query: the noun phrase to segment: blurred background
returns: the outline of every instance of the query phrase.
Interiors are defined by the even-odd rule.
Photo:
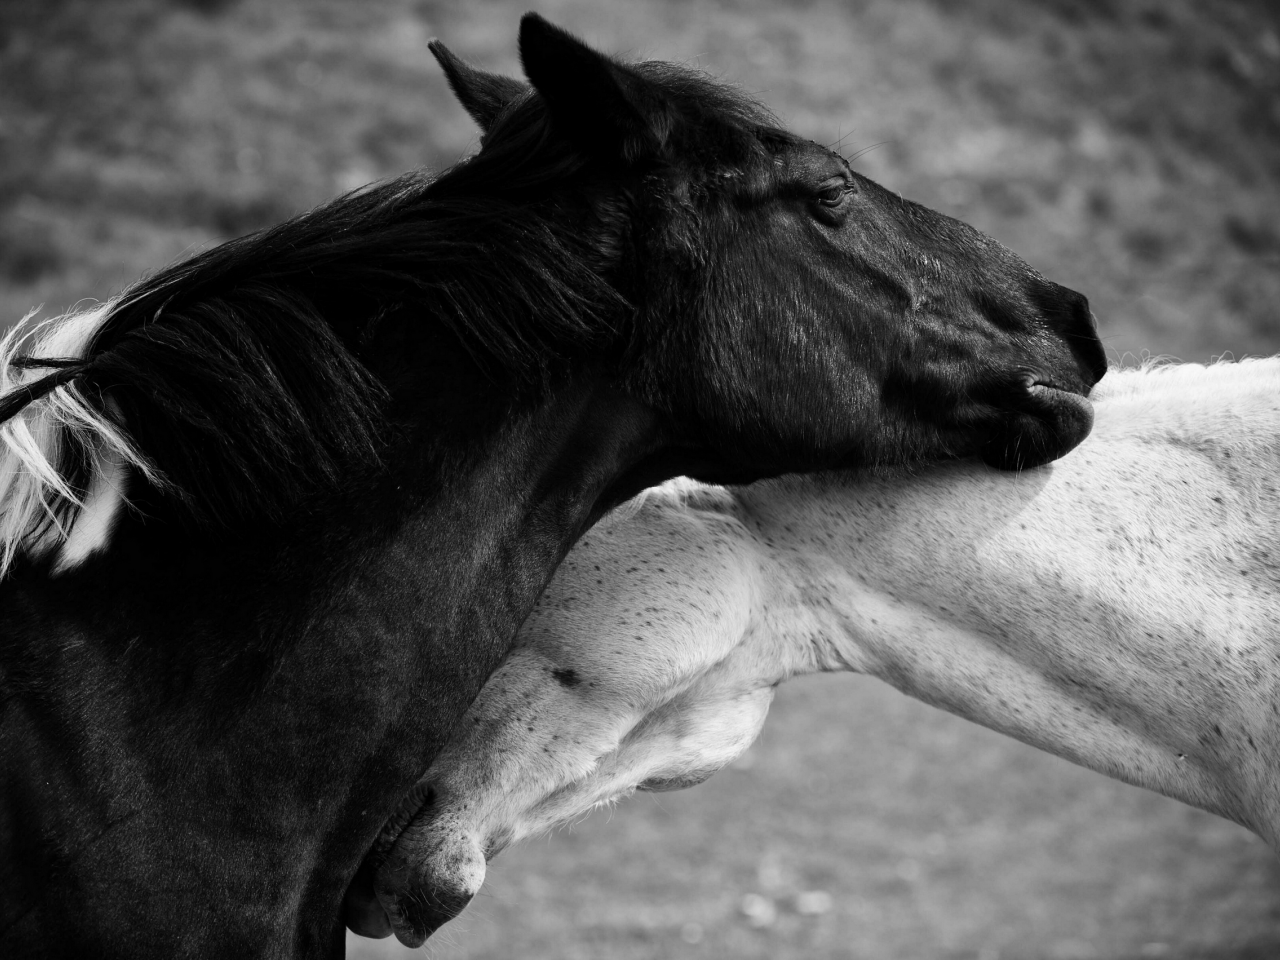
[[[610,52],[692,63],[759,96],[793,129],[843,151],[865,175],[993,234],[1053,279],[1089,295],[1114,362],[1156,355],[1195,360],[1280,352],[1280,10],[1275,0],[876,0],[707,3],[672,0],[186,0],[0,0],[0,328],[41,304],[52,315],[85,298],[103,298],[174,259],[281,219],[365,182],[421,165],[440,170],[475,148],[476,134],[425,48],[433,35],[479,66],[517,74],[516,20],[529,6]],[[482,896],[427,947],[434,958],[944,958],[948,960],[1272,960],[1280,956],[1280,862],[1251,834],[1208,815],[1098,777],[930,709],[864,678],[822,677],[784,686],[760,743],[736,766],[691,792],[639,797],[494,861]],[[393,943],[350,939],[355,958],[409,956]]]

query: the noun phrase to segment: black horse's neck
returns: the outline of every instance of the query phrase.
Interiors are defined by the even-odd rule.
[[[406,368],[377,371],[392,386],[394,421],[404,424],[383,465],[354,493],[309,504],[306,523],[197,537],[179,522],[163,523],[163,504],[144,495],[116,533],[109,548],[59,577],[30,564],[0,588],[0,767],[7,779],[0,837],[0,951],[9,954],[166,955],[180,941],[199,955],[322,955],[341,951],[340,901],[349,879],[384,824],[499,660],[547,580],[580,531],[646,473],[646,463],[667,448],[657,417],[612,388],[607,377],[579,371],[529,392],[474,376],[467,353],[447,335],[402,325],[418,343],[401,352]],[[92,944],[69,942],[54,935],[68,910],[99,938]],[[85,889],[65,878],[109,874],[130,891]],[[409,423],[461,425],[415,438]]]

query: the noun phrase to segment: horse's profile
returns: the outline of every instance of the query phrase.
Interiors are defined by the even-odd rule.
[[[127,957],[341,955],[344,925],[417,944],[436,923],[401,834],[428,795],[419,779],[501,657],[567,549],[604,511],[648,485],[682,473],[724,483],[801,470],[978,455],[1012,469],[1061,456],[1089,431],[1087,392],[1106,367],[1085,298],[1048,281],[989,238],[868,182],[836,153],[788,133],[759,105],[697,72],[657,62],[622,66],[531,14],[521,22],[520,47],[528,83],[475,70],[433,45],[458,98],[485,130],[480,152],[434,179],[416,173],[345,196],[307,214],[164,270],[95,311],[64,317],[0,349],[0,955]]]
[[[601,522],[567,557],[516,641],[427,775],[434,813],[415,824],[422,880],[444,912],[460,910],[482,881],[486,861],[510,841],[567,821],[632,789],[672,789],[701,781],[746,749],[760,729],[777,683],[797,674],[844,670],[876,675],[905,693],[1097,771],[1193,804],[1249,827],[1280,851],[1280,359],[1211,366],[1170,366],[1110,373],[1094,392],[1096,426],[1088,441],[1048,468],[1014,475],[959,462],[903,472],[850,472],[773,480],[734,490],[675,480]]]

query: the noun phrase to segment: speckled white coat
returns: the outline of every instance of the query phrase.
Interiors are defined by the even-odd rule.
[[[699,782],[740,754],[758,734],[777,683],[796,674],[843,669],[876,675],[912,696],[1111,776],[1158,791],[1244,824],[1280,846],[1280,359],[1211,366],[1171,366],[1111,373],[1095,390],[1095,432],[1081,447],[1047,468],[1010,476],[967,461],[890,475],[851,474],[775,481],[733,491],[676,481],[623,508],[592,531],[566,560],[512,649],[425,778],[433,790],[432,813],[417,823],[421,868],[436,888],[464,901],[482,882],[486,860],[511,841],[551,827],[634,789],[670,789]]]

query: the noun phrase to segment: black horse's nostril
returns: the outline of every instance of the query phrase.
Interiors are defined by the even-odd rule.
[[[1098,336],[1096,322],[1085,296],[1073,290],[1047,280],[1044,287],[1032,295],[1032,299],[1052,329],[1065,337],[1090,386],[1106,374],[1108,366],[1103,346]]]

